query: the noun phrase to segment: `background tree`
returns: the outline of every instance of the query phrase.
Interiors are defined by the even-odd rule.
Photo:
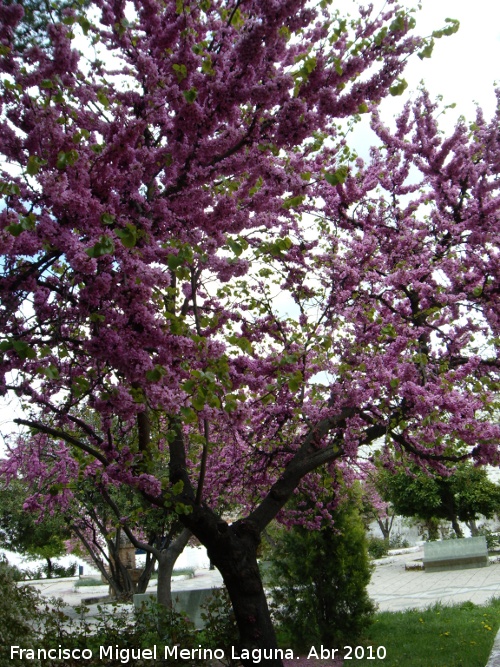
[[[17,51],[21,52],[30,47],[42,46],[49,49],[52,43],[48,37],[51,25],[55,26],[63,20],[65,15],[77,10],[84,12],[89,6],[89,0],[58,0],[54,2],[50,0],[23,0],[22,6],[24,13],[23,22],[18,25],[15,31],[15,39],[14,44]],[[13,6],[17,4],[14,0],[5,0],[5,6]]]
[[[372,522],[375,520],[388,547],[396,513],[390,503],[384,501],[376,488],[377,468],[370,465],[367,474],[365,473],[362,485],[362,494],[361,498],[362,506],[362,515],[365,521],[365,525],[367,530]]]
[[[398,514],[408,517],[416,517],[426,522],[442,519],[450,521],[457,537],[464,537],[459,521],[466,523],[473,534],[477,534],[476,521],[480,515],[486,518],[491,518],[500,510],[500,487],[489,479],[486,469],[462,462],[448,475],[436,475],[434,471],[420,468],[414,465],[399,468],[395,471],[381,470],[377,482],[382,497],[391,503]]]
[[[424,93],[402,111],[393,133],[383,126],[374,106],[386,95],[405,89],[400,77],[409,54],[428,55],[433,43],[413,37],[414,16],[392,4],[376,16],[363,7],[353,19],[342,17],[325,1],[312,7],[303,0],[182,2],[131,2],[96,0],[87,16],[68,8],[61,23],[47,29],[50,48],[16,50],[15,31],[23,22],[21,6],[0,4],[1,132],[3,208],[0,212],[2,355],[0,389],[24,396],[25,416],[17,422],[30,430],[22,446],[31,457],[30,479],[48,475],[56,493],[32,501],[51,508],[70,502],[72,480],[87,473],[103,486],[128,485],[194,533],[222,574],[234,607],[243,649],[272,648],[276,645],[256,557],[262,530],[278,515],[299,486],[314,483],[313,470],[355,464],[360,448],[383,438],[387,452],[395,448],[432,463],[471,457],[479,462],[496,461],[500,430],[493,417],[498,386],[499,259],[498,249],[498,114],[490,123],[479,113],[472,129],[463,122],[445,139],[435,121],[436,108]],[[348,150],[339,122],[371,110],[380,145],[366,165]],[[55,439],[59,444],[57,465],[47,470],[41,455]],[[241,508],[241,518],[229,524],[220,514],[228,499]],[[318,526],[330,510],[320,503],[306,521]],[[2,467],[7,478],[16,472],[14,450]],[[458,26],[451,20],[436,36],[453,33]],[[280,661],[269,657],[263,664],[275,667]],[[82,419],[82,405],[94,417]],[[157,466],[168,461],[168,475]]]
[[[53,559],[66,555],[65,541],[70,537],[69,527],[64,518],[60,513],[45,516],[37,522],[35,517],[23,508],[24,499],[29,495],[29,489],[19,481],[11,481],[8,486],[0,486],[0,547],[17,553],[32,559],[44,559],[47,564],[47,577],[51,578],[53,574]]]

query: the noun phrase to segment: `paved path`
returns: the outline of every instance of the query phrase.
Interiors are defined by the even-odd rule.
[[[371,597],[382,611],[398,611],[411,608],[424,608],[436,603],[451,604],[469,600],[477,604],[485,604],[492,596],[500,597],[500,563],[495,563],[483,568],[427,573],[422,570],[405,570],[405,564],[417,561],[423,557],[423,550],[410,553],[406,553],[377,561],[368,590]],[[62,580],[32,582],[31,585],[41,591],[43,595],[61,597],[72,607],[82,603],[82,599],[106,594],[108,588],[104,586],[75,588],[76,578]],[[194,578],[173,582],[172,591],[217,587],[221,586],[222,580],[218,570],[196,570]],[[500,667],[500,631],[487,666],[488,667]],[[91,605],[90,616],[97,612],[97,605]],[[154,591],[157,582],[153,582],[147,590]]]
[[[417,552],[402,554],[378,561],[368,588],[369,595],[379,606],[381,611],[398,611],[411,608],[424,608],[438,602],[445,604],[457,603],[469,600],[476,604],[485,604],[492,596],[500,597],[500,563],[495,563],[483,568],[478,568],[427,573],[422,570],[405,571],[405,564],[417,561],[423,557],[423,549]]]

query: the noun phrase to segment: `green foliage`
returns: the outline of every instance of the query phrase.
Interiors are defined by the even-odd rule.
[[[382,538],[376,537],[367,537],[367,546],[368,552],[371,558],[376,559],[382,558],[388,554],[389,545],[388,541]]]
[[[70,537],[69,530],[60,515],[47,516],[41,521],[37,521],[35,516],[23,509],[23,504],[29,492],[25,485],[21,481],[13,480],[10,484],[0,489],[0,546],[32,558],[44,558],[48,560],[66,554],[64,541]],[[52,575],[50,561],[48,563],[47,577]]]
[[[11,645],[16,645],[27,648],[31,646],[34,634],[30,621],[39,602],[39,596],[28,586],[18,586],[16,582],[18,578],[18,571],[7,563],[4,556],[0,562],[0,667],[10,667],[24,664],[25,661],[11,660],[8,650]]]
[[[205,625],[199,636],[200,643],[204,648],[223,649],[229,665],[233,663],[231,659],[231,647],[237,645],[238,641],[238,630],[234,614],[229,596],[225,588],[213,590],[212,594],[202,607],[203,610],[201,615]]]
[[[302,651],[315,644],[337,645],[343,641],[352,642],[369,624],[375,608],[366,591],[371,575],[371,568],[368,557],[366,535],[359,509],[359,500],[352,489],[346,492],[347,498],[333,511],[334,527],[324,526],[320,530],[312,531],[305,527],[297,526],[283,533],[272,555],[272,574],[275,585],[272,591],[275,615],[287,645]]]
[[[28,47],[35,45],[47,47],[50,42],[48,34],[48,26],[61,20],[67,24],[74,21],[66,14],[70,10],[75,10],[81,14],[76,20],[81,25],[84,32],[88,30],[89,24],[85,19],[85,11],[91,0],[59,0],[55,2],[48,0],[11,0],[5,0],[6,5],[19,4],[23,5],[24,15],[22,23],[16,28],[16,49],[22,51]]]
[[[178,646],[183,649],[212,648],[222,648],[230,655],[230,647],[237,642],[237,630],[229,598],[225,590],[217,590],[205,605],[203,616],[207,626],[199,633],[185,615],[160,606],[151,601],[131,615],[128,607],[123,607],[118,604],[110,606],[99,606],[97,616],[91,619],[87,618],[88,607],[78,607],[79,618],[70,618],[66,612],[66,605],[60,600],[53,599],[46,601],[28,585],[17,586],[15,569],[4,560],[0,561],[0,667],[19,667],[26,664],[25,660],[10,659],[10,646],[16,645],[22,648],[59,649],[91,649],[94,658],[85,662],[92,667],[103,664],[99,657],[100,646],[118,646],[121,652],[105,658],[107,667],[118,667],[126,663],[137,667],[167,667],[176,665],[188,665],[192,667],[207,667],[210,660],[164,656],[164,646]],[[150,649],[157,646],[157,661],[148,657],[124,660],[127,650]],[[65,667],[80,667],[81,659],[69,657],[63,660]],[[60,660],[43,660],[44,667],[57,667],[62,664]]]
[[[426,522],[438,519],[445,519],[452,522],[456,532],[458,528],[457,521],[474,521],[480,514],[490,519],[500,508],[500,486],[490,480],[484,468],[476,467],[469,463],[460,463],[449,476],[434,475],[432,470],[424,470],[414,465],[399,468],[396,472],[383,469],[378,474],[377,487],[382,499],[391,503],[398,514],[409,517],[416,517]]]
[[[478,536],[484,536],[486,540],[488,550],[496,550],[500,548],[500,533],[496,533],[492,531],[485,526],[482,526],[477,529],[476,534]]]

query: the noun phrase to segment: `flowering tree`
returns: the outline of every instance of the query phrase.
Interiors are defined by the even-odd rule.
[[[403,92],[403,65],[409,54],[429,55],[433,43],[410,36],[415,20],[392,3],[378,17],[363,9],[352,21],[341,17],[323,1],[312,7],[302,0],[94,1],[86,17],[67,7],[60,22],[47,25],[48,46],[16,48],[16,32],[23,19],[20,5],[0,3],[0,55],[2,72],[0,149],[4,162],[0,187],[6,203],[0,213],[2,362],[0,388],[24,397],[26,416],[16,422],[29,428],[30,478],[44,483],[46,497],[33,496],[29,506],[53,507],[70,501],[72,478],[89,476],[98,488],[127,484],[151,503],[175,515],[206,546],[229,591],[240,630],[242,650],[275,649],[275,639],[255,559],[261,533],[298,487],[322,484],[321,466],[349,468],[360,448],[377,440],[432,463],[471,456],[480,462],[496,460],[499,430],[492,417],[498,385],[498,116],[490,124],[479,114],[472,128],[461,122],[446,140],[437,130],[432,103],[424,95],[401,115],[392,134],[374,113],[373,125],[382,143],[366,165],[348,150],[338,122],[372,110],[383,96]],[[312,527],[329,516],[329,508],[318,501],[307,520]],[[16,475],[16,442],[2,468],[6,477]],[[229,525],[221,514],[237,503],[241,518]],[[451,21],[434,38],[455,31]],[[261,664],[281,665],[274,653]]]

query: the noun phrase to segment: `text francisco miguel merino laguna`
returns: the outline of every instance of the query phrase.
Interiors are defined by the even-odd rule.
[[[121,648],[117,645],[111,646],[100,646],[98,652],[90,649],[68,648],[59,647],[50,649],[38,648],[24,648],[14,645],[10,647],[10,659],[39,660],[60,660],[69,659],[87,661],[96,658],[102,660],[110,659],[119,660],[124,664],[128,664],[131,659],[155,660],[161,652],[154,646],[150,648]],[[197,648],[181,648],[176,644],[175,646],[164,646],[164,658],[182,659],[186,660],[193,659],[215,659],[222,660],[226,658],[225,651],[221,649]],[[262,659],[280,658],[293,659],[294,655],[291,649],[239,649],[231,647],[231,659],[252,659],[255,665],[260,663]],[[316,649],[312,648],[308,657],[319,657]]]

